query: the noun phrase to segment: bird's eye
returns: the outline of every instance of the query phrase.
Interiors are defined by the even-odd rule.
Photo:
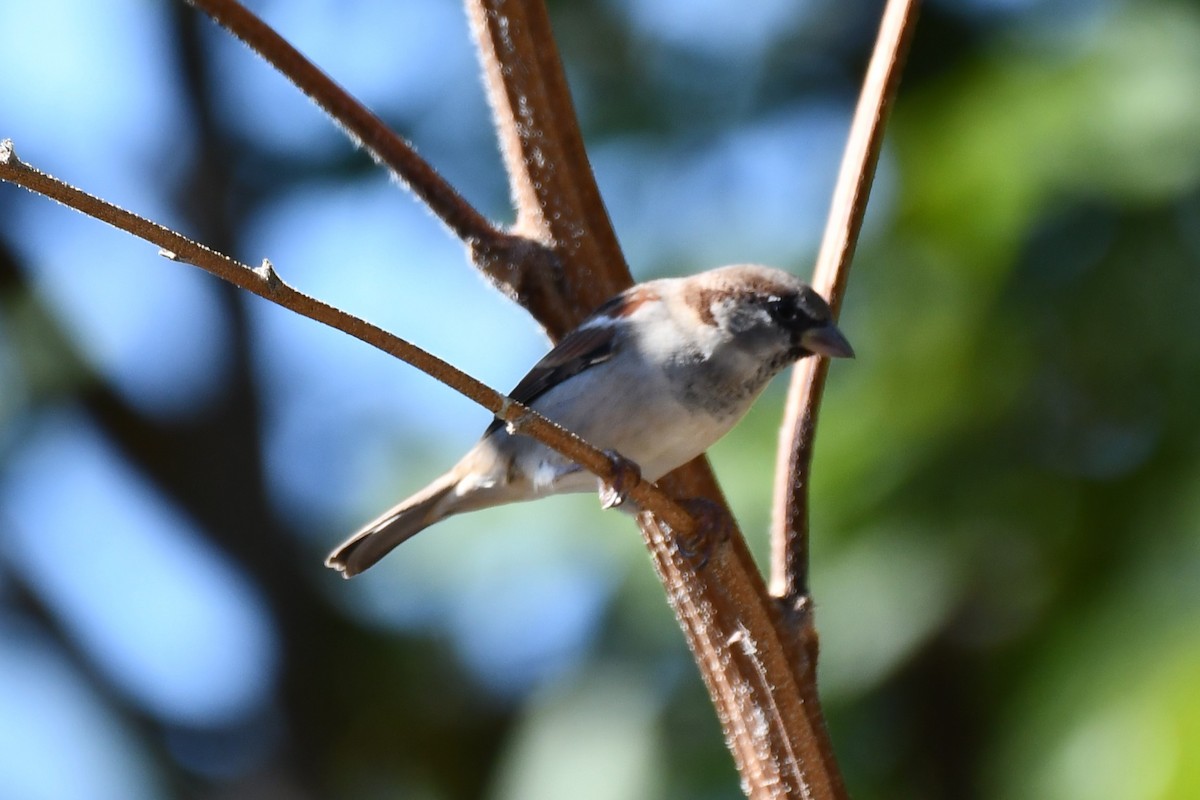
[[[771,298],[767,304],[767,311],[773,320],[786,327],[794,327],[801,321],[803,314],[794,300],[786,298]]]

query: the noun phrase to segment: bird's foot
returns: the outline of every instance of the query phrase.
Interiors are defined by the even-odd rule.
[[[726,542],[731,538],[734,526],[731,515],[723,505],[706,498],[691,498],[678,501],[695,522],[695,528],[690,534],[676,536],[676,544],[679,554],[698,570],[706,566],[718,546]]]
[[[613,508],[621,505],[626,501],[629,491],[641,481],[641,470],[637,464],[612,450],[605,450],[605,454],[609,459],[612,471],[612,478],[606,481],[602,481],[599,490],[599,497],[602,508],[607,509]]]

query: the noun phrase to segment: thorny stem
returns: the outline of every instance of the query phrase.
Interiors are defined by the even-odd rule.
[[[439,358],[373,324],[301,292],[283,281],[268,260],[256,269],[236,261],[163,226],[100,199],[44,173],[18,159],[10,139],[0,143],[0,179],[19,185],[160,247],[160,254],[172,260],[188,263],[289,310],[342,331],[417,368],[484,407],[514,428],[515,432],[528,435],[584,467],[605,482],[615,478],[611,457],[528,407],[505,396]],[[638,508],[652,513],[673,530],[685,534],[694,529],[690,516],[654,484],[641,479],[628,490],[627,496]]]

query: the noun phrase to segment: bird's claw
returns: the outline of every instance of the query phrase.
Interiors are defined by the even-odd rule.
[[[694,530],[689,534],[676,536],[676,548],[681,557],[692,563],[696,570],[702,569],[707,565],[717,547],[730,539],[734,526],[732,518],[724,506],[706,498],[691,498],[678,501],[695,523]]]
[[[612,479],[600,482],[599,497],[602,508],[609,509],[622,505],[627,498],[629,491],[641,481],[641,474],[640,467],[634,462],[611,450],[605,450],[605,454],[609,459],[612,472]]]

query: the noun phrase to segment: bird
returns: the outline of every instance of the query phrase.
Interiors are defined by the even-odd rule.
[[[741,419],[774,375],[796,361],[809,356],[854,357],[852,346],[835,324],[830,307],[818,292],[790,273],[761,265],[742,264],[717,268],[684,277],[656,279],[634,285],[599,306],[535,365],[509,395],[593,444],[635,463],[642,477],[652,482],[703,453]],[[532,438],[510,432],[498,418],[489,425],[480,440],[450,470],[361,528],[333,551],[324,563],[348,578],[361,573],[418,532],[452,515],[558,494],[596,490],[599,479]]]

